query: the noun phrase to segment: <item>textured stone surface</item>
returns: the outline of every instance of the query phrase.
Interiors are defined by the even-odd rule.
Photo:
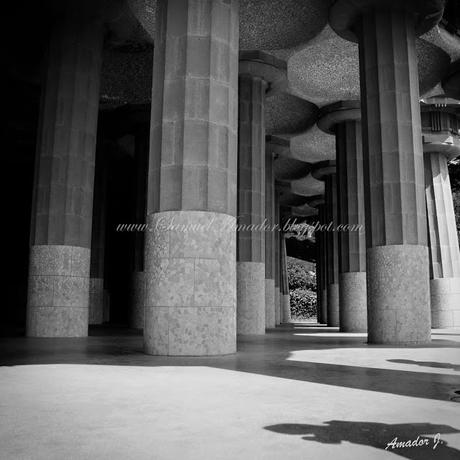
[[[147,221],[150,231],[146,235],[145,274],[146,284],[144,342],[146,353],[158,355],[206,355],[236,352],[236,251],[235,218],[225,214],[197,211],[172,211],[147,215]]]
[[[91,277],[89,281],[89,312],[88,321],[90,325],[97,324],[102,324],[104,319],[103,317],[104,301],[104,278],[95,278]]]
[[[343,332],[367,332],[367,301],[366,278],[366,272],[346,272],[339,275],[339,282],[340,330]]]
[[[339,304],[340,300],[339,295],[339,283],[329,283],[327,286],[327,322],[328,326],[333,327],[340,327],[340,319]]]
[[[274,328],[276,324],[275,311],[275,288],[273,279],[265,279],[265,327],[266,329],[270,328]]]
[[[283,323],[289,323],[291,320],[290,299],[290,295],[288,294],[282,294],[281,297],[282,311]]]
[[[415,245],[388,245],[367,248],[368,339],[370,343],[383,344],[413,344],[430,342],[430,301],[428,263],[428,251],[426,247]]]
[[[130,327],[137,329],[144,329],[144,311],[146,291],[145,274],[142,270],[141,272],[134,272],[132,276],[131,285],[131,300],[130,323]]]
[[[161,2],[156,10],[157,22],[153,72],[152,103],[148,193],[147,206],[148,212],[176,210],[206,210],[236,215],[237,138],[238,108],[238,1],[179,0],[174,2]]]
[[[266,321],[265,318],[265,264],[258,262],[243,262],[239,261],[237,264],[237,334],[241,335],[264,334]]]
[[[279,49],[290,48],[306,42],[320,32],[327,22],[328,9],[332,0],[285,0],[281,2],[277,0],[240,0],[240,48],[249,50],[258,49]]]
[[[431,310],[432,328],[437,328],[460,327],[460,277],[456,278],[439,278],[430,280]]]
[[[88,329],[89,280],[90,260],[90,250],[86,248],[58,245],[33,245],[30,254],[27,312],[27,329],[26,334],[31,337],[87,337]]]
[[[329,135],[320,130],[315,124],[304,134],[302,134],[291,139],[290,150],[293,157],[299,160],[312,163],[327,160],[335,159],[335,140],[334,136]]]

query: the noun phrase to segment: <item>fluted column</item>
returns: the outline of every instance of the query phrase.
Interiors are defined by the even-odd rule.
[[[274,328],[276,319],[275,310],[275,292],[274,269],[274,246],[275,242],[274,217],[274,208],[275,204],[274,197],[274,185],[275,181],[274,174],[274,159],[271,150],[267,148],[265,160],[266,164],[265,185],[265,218],[267,226],[265,233],[265,324],[266,328]]]
[[[421,136],[417,60],[415,38],[435,25],[442,15],[443,2],[429,1],[407,2],[389,1],[353,2],[349,0],[338,0],[331,9],[330,20],[333,29],[342,37],[359,42],[361,95],[363,118],[363,135],[364,165],[367,258],[368,339],[370,343],[395,344],[415,344],[430,342],[430,321],[427,236],[424,188],[423,155]]]
[[[327,264],[326,241],[326,235],[324,231],[317,231],[316,234],[318,239],[317,270],[317,296],[319,304],[320,316],[318,323],[327,324]],[[318,206],[318,214],[319,222],[322,226],[326,223],[324,197]],[[319,282],[318,279],[318,273],[319,275]]]
[[[441,106],[431,105],[422,107],[423,127],[426,197],[430,258],[430,283],[432,328],[460,327],[460,254],[457,230],[448,167],[448,161],[460,155],[460,139],[457,133],[459,125],[455,110],[446,105]]]
[[[325,236],[327,272],[326,278],[327,280],[327,312],[328,326],[337,327],[340,325],[339,320],[339,245],[338,233],[336,229],[338,222],[337,182],[335,161],[325,161],[317,164],[311,173],[317,180],[321,180],[325,182],[325,219],[328,227]]]
[[[101,57],[102,53],[103,27],[99,20],[89,15],[83,9],[75,11],[67,4],[69,10],[57,18],[49,39],[46,67],[46,78],[43,87],[34,186],[28,289],[27,318],[27,335],[39,337],[77,337],[86,336],[88,332],[88,314],[93,191]]]
[[[134,194],[135,198],[134,209],[134,218],[136,224],[145,224],[146,206],[147,176],[148,170],[149,134],[148,124],[140,123],[135,129],[135,173],[136,177]],[[145,282],[144,261],[145,243],[145,232],[141,231],[136,231],[134,237],[134,269],[131,282],[131,294],[130,327],[138,329],[144,329],[144,310],[146,289]]]
[[[236,207],[238,84],[238,1],[177,0],[157,3],[155,47],[153,71],[152,104],[147,202],[147,223],[151,231],[146,233],[145,258],[146,295],[144,334],[144,351],[156,355],[211,355],[233,353],[236,349]]]
[[[362,141],[360,120],[361,116],[359,101],[347,101],[332,104],[324,108],[318,125],[323,131],[336,136],[336,150],[338,198],[338,221],[340,226],[347,226],[338,229],[339,249],[339,285],[340,329],[344,332],[363,332],[367,330],[367,308],[366,275],[365,267],[366,257],[364,195]]]

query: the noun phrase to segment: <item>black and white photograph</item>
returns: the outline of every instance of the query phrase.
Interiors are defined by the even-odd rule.
[[[0,460],[459,460],[460,448],[460,0],[14,0],[2,5],[4,83],[3,174],[4,288],[0,320]]]

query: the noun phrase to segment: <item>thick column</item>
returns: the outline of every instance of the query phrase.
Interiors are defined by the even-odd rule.
[[[267,148],[266,153],[265,196],[265,217],[267,228],[265,235],[265,324],[266,328],[275,328],[275,292],[274,269],[274,246],[275,242],[274,219],[274,182],[275,182],[273,165],[274,159],[271,150]]]
[[[107,171],[106,154],[104,145],[98,145],[98,149],[96,157],[96,163],[94,185],[91,249],[90,276],[89,285],[89,324],[102,324],[104,321],[104,279],[105,257],[106,227],[107,203]]]
[[[99,86],[103,30],[100,24],[92,18],[83,18],[72,11],[64,18],[58,18],[49,42],[46,79],[44,83],[35,172],[28,291],[27,318],[27,335],[39,337],[75,337],[86,336],[88,331],[88,314],[91,232],[95,154],[99,93]]]
[[[434,25],[442,13],[442,1],[436,11],[436,2],[375,2],[353,4],[347,0],[338,0],[331,12],[331,25],[340,36],[359,41],[361,94],[363,117],[363,135],[366,221],[368,313],[369,343],[398,344],[413,344],[430,342],[430,321],[427,236],[426,221],[417,64],[415,41],[416,33],[422,33]]]
[[[323,180],[325,183],[325,218],[327,225],[325,237],[327,269],[327,312],[328,326],[335,327],[339,327],[339,246],[338,233],[336,229],[338,222],[337,182],[335,161],[325,161],[317,164],[311,174],[318,180]]]
[[[280,233],[280,246],[281,282],[280,293],[281,299],[282,323],[289,323],[291,319],[289,285],[287,265],[287,261],[286,244],[285,237],[284,233]]]
[[[236,352],[236,208],[238,69],[238,1],[176,0],[158,3],[153,72],[152,106],[147,205],[147,223],[151,229],[146,235],[145,248],[146,302],[145,308],[144,349],[146,353],[157,355],[212,355]]]
[[[335,134],[336,140],[337,181],[338,189],[338,223],[343,226],[338,233],[339,243],[339,285],[340,329],[344,332],[365,332],[367,328],[367,301],[365,264],[366,258],[364,196],[363,161],[360,105],[359,101],[346,101],[333,104],[324,108],[318,125],[321,129],[330,134]]]
[[[135,201],[134,218],[136,224],[144,224],[146,212],[146,199],[148,167],[149,135],[148,125],[140,124],[135,128],[135,172],[136,176],[135,185]],[[144,250],[145,232],[137,231],[134,236],[134,269],[131,282],[131,298],[130,327],[138,329],[144,329],[145,284],[144,261]]]
[[[265,217],[265,143],[264,110],[265,94],[267,87],[267,82],[261,77],[248,74],[240,74],[239,83],[239,123],[238,152],[238,221],[239,229],[237,237],[237,333],[243,335],[265,333],[265,234],[262,227]]]

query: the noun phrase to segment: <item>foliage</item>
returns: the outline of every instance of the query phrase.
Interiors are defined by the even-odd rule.
[[[303,261],[289,257],[287,263],[290,296],[291,314],[292,319],[307,319],[316,316],[316,273],[308,269],[308,265]]]

